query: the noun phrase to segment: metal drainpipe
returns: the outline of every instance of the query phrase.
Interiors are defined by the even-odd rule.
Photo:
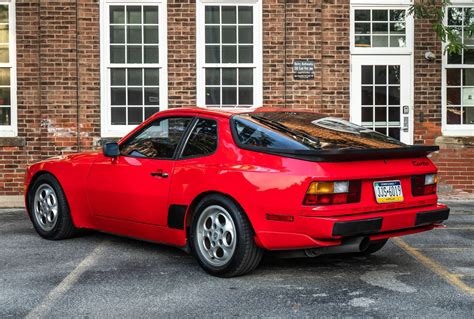
[[[76,120],[77,134],[76,132],[77,138],[77,151],[79,152],[81,151],[80,130],[80,99],[79,95],[80,91],[80,87],[79,64],[79,30],[78,11],[79,9],[78,4],[78,0],[75,1],[76,35],[76,44],[75,42],[76,48]]]
[[[287,0],[285,0],[284,3],[284,106],[286,109],[287,105]]]

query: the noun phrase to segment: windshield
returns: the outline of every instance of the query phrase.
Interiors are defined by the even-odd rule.
[[[289,112],[260,112],[237,115],[233,117],[233,126],[236,137],[241,145],[253,147],[272,149],[308,150],[349,148],[354,149],[397,148],[407,146],[395,139],[339,118],[327,117],[312,112]]]

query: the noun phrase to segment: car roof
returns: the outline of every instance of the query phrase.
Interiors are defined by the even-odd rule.
[[[224,117],[230,118],[232,116],[236,114],[261,113],[279,113],[292,112],[305,113],[320,114],[310,109],[298,109],[275,107],[268,107],[264,106],[264,107],[244,109],[240,108],[241,109],[226,109],[210,108],[192,107],[174,108],[159,112],[156,116],[166,115],[166,113],[178,114],[181,113],[193,113],[201,115],[208,115]]]

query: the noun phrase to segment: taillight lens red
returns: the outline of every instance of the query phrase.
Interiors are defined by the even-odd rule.
[[[437,188],[437,175],[435,174],[427,174],[425,175],[417,175],[412,177],[411,181],[412,191],[412,195],[415,196],[420,196],[427,195],[436,194]]]
[[[308,188],[303,203],[305,205],[328,205],[352,203],[360,202],[361,190],[361,181],[339,181],[335,182],[312,182]]]

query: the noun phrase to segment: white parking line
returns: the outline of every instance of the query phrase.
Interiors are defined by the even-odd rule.
[[[84,258],[81,262],[68,276],[64,278],[62,282],[52,290],[50,292],[43,300],[40,304],[30,311],[25,318],[28,319],[33,319],[44,318],[50,311],[56,302],[64,296],[68,291],[79,279],[81,275],[95,264],[99,256],[106,247],[106,242],[104,241],[99,244],[88,256]]]

